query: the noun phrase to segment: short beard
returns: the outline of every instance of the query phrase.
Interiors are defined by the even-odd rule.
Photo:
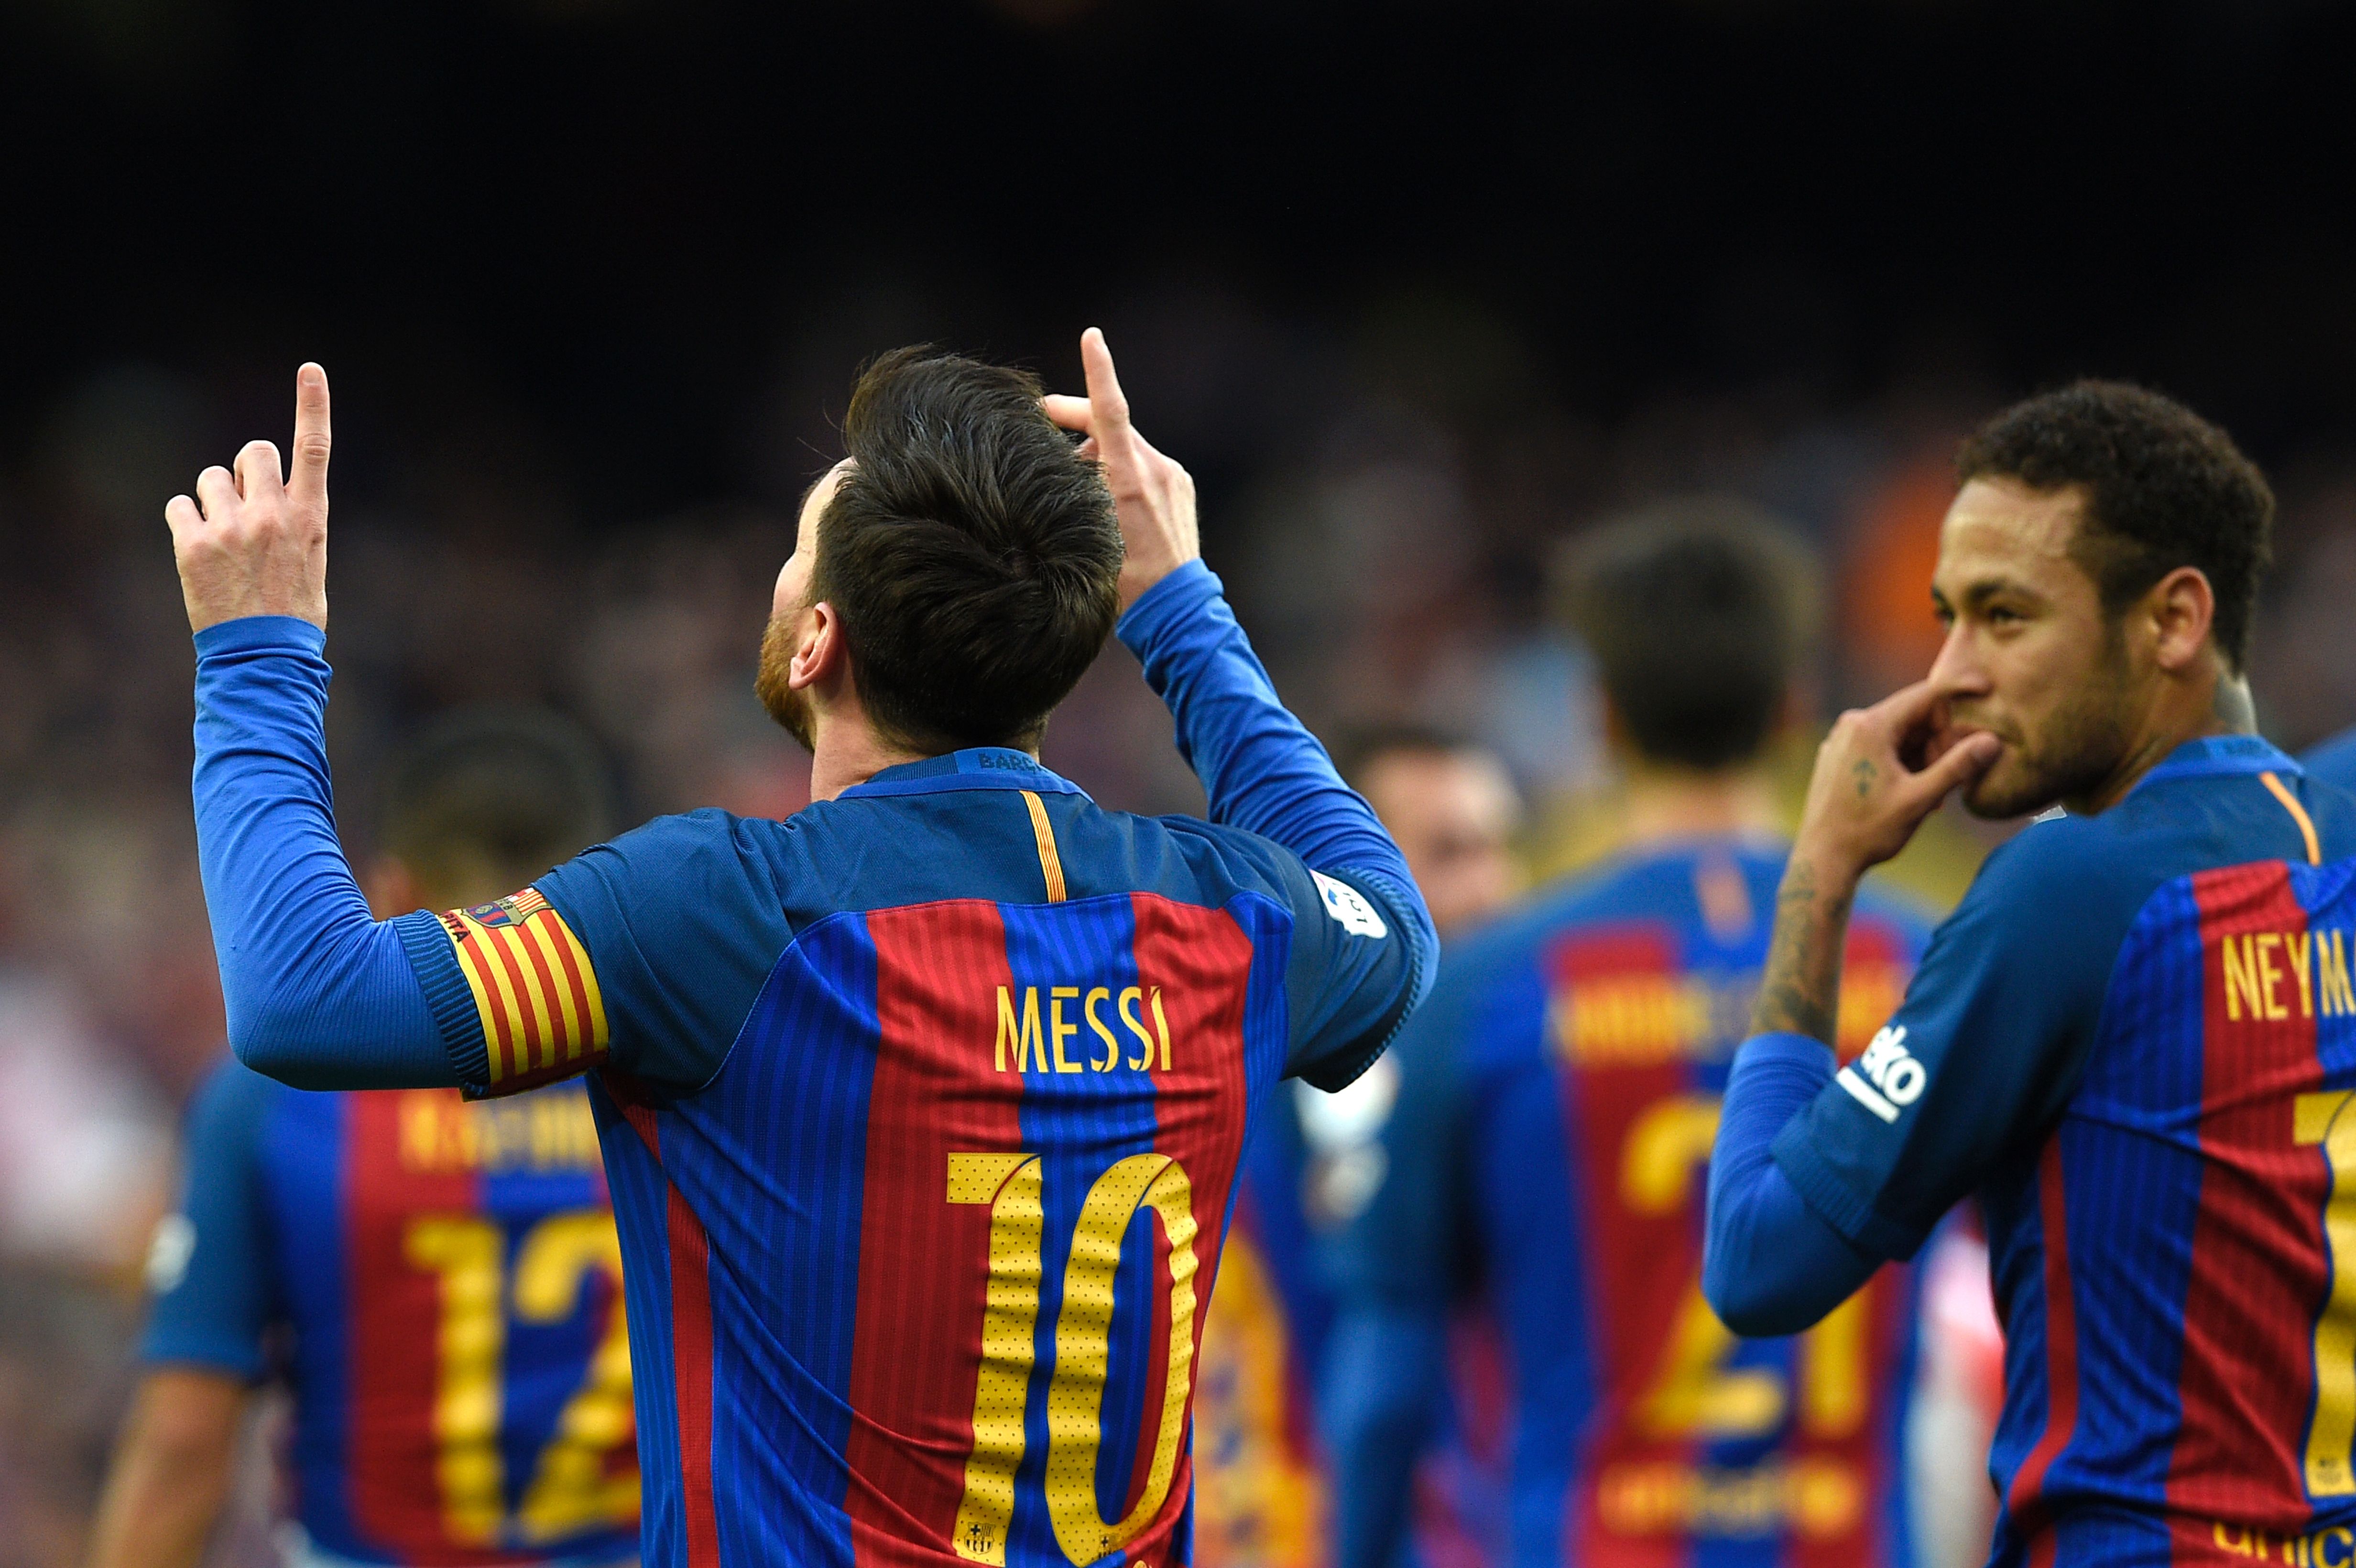
[[[2127,676],[2123,627],[2114,622],[2095,667],[2075,688],[2072,699],[2053,713],[2038,736],[2021,735],[1990,770],[1963,792],[1964,805],[1976,816],[1997,821],[2030,815],[2065,801],[2091,796],[2115,773],[2129,742],[2125,715]]]
[[[755,694],[771,718],[806,749],[815,754],[814,712],[807,693],[792,687],[789,675],[796,646],[795,623],[799,619],[798,612],[774,614],[764,630],[755,680]]]

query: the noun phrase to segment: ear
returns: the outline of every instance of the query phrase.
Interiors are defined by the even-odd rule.
[[[831,686],[849,669],[849,651],[840,618],[829,602],[820,602],[807,609],[788,670],[788,686],[796,690]]]
[[[380,920],[391,919],[422,907],[422,897],[417,878],[405,862],[393,855],[378,855],[369,865],[361,880],[371,913]]]
[[[2190,671],[2209,644],[2215,609],[2213,591],[2204,573],[2188,565],[2169,572],[2147,594],[2146,610],[2155,632],[2154,658],[2160,668],[2175,676]]]

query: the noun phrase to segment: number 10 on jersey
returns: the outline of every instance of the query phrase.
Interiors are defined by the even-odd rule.
[[[1044,1488],[1057,1543],[1071,1563],[1085,1565],[1125,1546],[1159,1513],[1173,1484],[1185,1423],[1194,1349],[1196,1227],[1189,1177],[1167,1154],[1141,1154],[1119,1160],[1096,1178],[1076,1219],[1064,1275],[1047,1395],[1049,1445]],[[952,1544],[961,1558],[1003,1568],[1025,1434],[1044,1267],[1045,1170],[1034,1153],[950,1153],[947,1171],[947,1201],[990,1207],[989,1269],[969,1451]],[[1115,1287],[1123,1240],[1141,1210],[1152,1214],[1168,1262],[1169,1361],[1147,1479],[1134,1507],[1117,1522],[1104,1520],[1096,1495]]]

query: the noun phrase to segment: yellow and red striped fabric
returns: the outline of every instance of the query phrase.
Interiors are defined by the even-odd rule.
[[[488,1061],[488,1095],[513,1093],[586,1071],[603,1062],[610,1045],[609,1025],[594,967],[583,944],[554,909],[532,889],[493,903],[444,912],[441,918],[472,990],[481,1019]]]

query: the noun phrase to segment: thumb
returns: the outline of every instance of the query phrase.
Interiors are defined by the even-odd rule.
[[[327,479],[332,442],[328,385],[322,366],[307,362],[298,369],[296,421],[293,450],[293,474],[287,487],[290,497],[299,506],[316,506],[323,514],[327,507]]]
[[[1961,740],[1914,776],[1914,792],[1934,803],[1943,799],[1954,790],[1975,780],[1994,764],[2003,745],[1995,735],[1979,731]]]

